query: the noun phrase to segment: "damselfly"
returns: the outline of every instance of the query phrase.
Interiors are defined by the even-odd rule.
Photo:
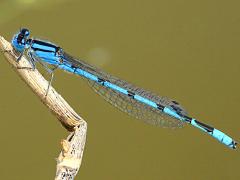
[[[68,54],[60,47],[50,42],[37,39],[29,39],[30,33],[28,29],[21,29],[18,33],[13,36],[12,43],[13,47],[20,53],[18,60],[19,61],[26,50],[33,69],[35,69],[35,63],[39,62],[52,74],[49,86],[52,82],[54,70],[58,68],[81,76],[87,79],[91,87],[108,102],[122,111],[127,113],[150,124],[165,127],[182,127],[185,122],[205,132],[230,148],[235,149],[237,144],[233,139],[224,133],[210,126],[198,121],[195,119],[188,116],[187,113],[178,102],[165,97],[161,97],[154,94],[110,75],[92,66],[81,60],[76,59]],[[48,92],[47,88],[46,92]]]

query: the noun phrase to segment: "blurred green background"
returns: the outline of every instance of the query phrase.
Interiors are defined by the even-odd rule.
[[[191,116],[222,130],[238,140],[240,139],[239,129],[240,125],[239,115],[240,87],[239,81],[240,73],[240,32],[240,2],[233,0],[228,1],[216,0],[190,1],[168,0],[124,0],[120,1],[104,0],[60,0],[56,1],[42,0],[0,0],[0,34],[9,40],[20,27],[26,27],[31,30],[32,36],[49,40],[58,44],[71,54],[105,70],[109,73],[164,96],[168,96],[181,102]],[[238,171],[240,162],[239,151],[232,151],[212,138],[189,126],[182,129],[173,130],[153,127],[140,122],[118,111],[93,92],[81,78],[59,71],[56,74],[53,85],[88,123],[88,129],[87,140],[82,165],[76,179],[93,180],[147,180],[183,180],[190,179],[199,180],[206,179],[231,180],[240,179]],[[0,167],[1,179],[9,180],[46,179],[53,179],[55,175],[55,159],[58,155],[60,150],[59,141],[68,134],[29,89],[11,69],[1,53],[0,55],[0,75],[1,85],[0,102],[1,124],[0,128],[1,154],[1,163]]]

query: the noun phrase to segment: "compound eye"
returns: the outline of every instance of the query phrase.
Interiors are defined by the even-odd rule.
[[[27,37],[30,35],[30,31],[28,29],[24,28],[22,30],[21,28],[20,34],[21,34]]]
[[[24,37],[23,34],[19,34],[17,37],[17,41],[20,45],[21,44]]]
[[[27,38],[30,34],[30,32],[28,30],[25,32],[25,36],[27,36]]]

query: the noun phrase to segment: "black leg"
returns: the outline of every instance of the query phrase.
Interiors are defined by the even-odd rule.
[[[49,89],[52,83],[54,75],[53,71],[51,74],[51,78],[49,82],[48,81],[48,86],[46,92],[45,97],[48,95]]]
[[[34,56],[34,54],[29,50],[27,54],[29,55],[27,56],[31,58],[30,59],[29,61],[31,65],[33,70],[37,69],[36,68],[36,62],[39,62],[43,67],[51,76],[51,78],[48,84],[48,85],[45,96],[46,98],[49,91],[50,87],[54,77],[54,70],[58,68],[58,66],[54,66],[51,68],[49,68],[47,64],[40,60],[42,59],[39,58]]]
[[[28,57],[30,57],[30,61],[29,61],[31,65],[33,70],[37,69],[36,68],[35,59],[34,59],[32,54],[29,50],[27,54],[28,54]]]
[[[22,69],[33,70],[33,72],[36,68],[35,60],[30,52],[28,50],[28,57],[30,58],[29,62],[31,65],[31,67],[17,67],[17,69]],[[22,53],[17,60],[18,63],[23,55],[23,53]]]
[[[20,56],[17,58],[17,62],[19,62],[21,59],[24,53],[24,52],[25,51],[21,52]]]
[[[46,97],[48,93],[54,77],[54,69],[55,71],[58,67],[59,66],[55,66],[52,68],[46,67],[44,64],[44,66],[51,75],[51,78],[48,84],[47,90],[45,96]]]

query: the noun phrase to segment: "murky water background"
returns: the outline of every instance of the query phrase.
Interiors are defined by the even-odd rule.
[[[40,1],[32,0],[0,0],[0,34],[10,40],[13,34],[21,27],[28,27],[32,31],[32,36],[47,39],[58,44],[71,54],[105,70],[114,75],[164,96],[168,96],[181,102],[191,116],[216,127],[226,132],[237,140],[240,139],[239,95],[240,87],[239,79],[240,75],[240,55],[239,51],[240,43],[240,14],[238,1],[180,1],[176,0],[170,1],[145,0],[139,1],[81,0]],[[77,179],[142,180],[184,180],[189,179],[200,180],[204,179],[233,180],[240,178],[238,171],[240,162],[239,151],[232,151],[208,136],[189,126],[182,129],[176,130],[158,128],[147,125],[118,111],[95,94],[81,78],[57,70],[53,85],[83,117],[88,123],[88,130],[87,141],[82,165]],[[0,104],[1,124],[0,128],[1,156],[1,163],[0,167],[1,179],[9,180],[30,179],[53,179],[55,174],[55,159],[58,155],[60,147],[59,140],[66,137],[66,132],[23,82],[16,75],[0,54],[0,79],[1,83]]]

